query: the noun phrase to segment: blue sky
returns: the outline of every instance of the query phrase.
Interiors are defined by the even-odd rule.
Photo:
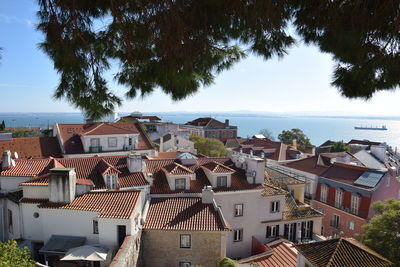
[[[171,101],[169,97],[158,90],[148,97],[125,101],[117,111],[122,112],[128,112],[138,110],[145,112],[156,111],[162,112],[175,111],[242,111],[300,113],[319,115],[400,115],[396,108],[400,92],[382,92],[375,95],[372,100],[366,102],[362,100],[349,100],[340,96],[336,89],[330,86],[333,64],[330,55],[320,53],[317,48],[299,44],[288,51],[288,55],[282,59],[275,58],[268,61],[252,56],[237,64],[230,70],[219,75],[212,86],[200,89],[199,92],[182,101],[176,102]],[[34,26],[37,21],[35,13],[37,9],[36,1],[26,0],[2,0],[0,11],[0,45],[3,49],[0,65],[0,112],[65,112],[78,111],[64,100],[53,100],[52,95],[58,81],[58,77],[49,58],[36,47],[42,38],[41,33],[37,32]],[[110,81],[111,88],[118,94],[122,96],[126,89]]]

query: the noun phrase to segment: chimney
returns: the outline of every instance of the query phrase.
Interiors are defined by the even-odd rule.
[[[382,162],[386,162],[388,159],[388,157],[386,153],[386,148],[385,146],[381,144],[382,145],[372,145],[370,148],[371,153]]]
[[[250,155],[253,156],[253,149],[250,149]]]
[[[298,140],[294,139],[292,141],[292,146],[296,148],[297,148],[297,141]]]
[[[212,190],[212,186],[208,185],[209,186],[205,186],[202,190],[202,203],[205,204],[213,204],[214,202],[214,191]]]
[[[140,172],[144,172],[146,169],[146,165],[140,154],[135,153],[131,153],[127,158],[127,166],[130,172],[131,173]]]
[[[75,198],[76,188],[76,174],[74,168],[54,168],[50,170],[49,185],[49,198],[50,202],[59,203],[68,203],[72,202]]]
[[[225,119],[225,127],[229,127],[229,119]]]
[[[265,153],[263,152],[261,152],[261,158],[265,158]]]
[[[390,175],[390,176],[396,178],[397,176],[397,168],[393,166],[389,168],[388,167],[388,171]]]
[[[164,152],[163,149],[163,136],[160,136],[159,153],[160,152]]]
[[[11,151],[9,150],[4,150],[2,156],[2,164],[1,166],[3,170],[8,169],[6,168],[12,167],[13,163],[11,157]]]

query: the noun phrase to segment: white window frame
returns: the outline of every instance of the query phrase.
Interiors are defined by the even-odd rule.
[[[176,178],[175,181],[175,190],[186,190],[186,179],[184,178]],[[180,185],[183,185],[183,187],[179,187],[177,186],[177,182],[181,182],[180,183],[183,181],[184,182]]]
[[[348,224],[347,225],[348,227],[347,228],[352,231],[354,231],[355,227],[355,222],[351,220],[348,220]]]
[[[339,188],[336,188],[335,199],[335,206],[336,208],[340,208],[342,206],[343,196],[343,190]]]
[[[243,240],[243,229],[234,229],[233,232],[233,242],[239,242]]]
[[[328,202],[327,201],[328,186],[325,184],[321,184],[321,188],[320,201],[324,203]]]
[[[305,229],[304,238],[307,239],[311,239],[312,237],[312,233],[313,235],[312,231],[311,226],[312,221],[305,221],[305,226],[304,231]]]
[[[189,234],[180,234],[180,242],[179,242],[181,250],[182,249],[190,249],[192,246],[192,242],[191,235]],[[187,239],[185,241],[185,238],[189,238]]]
[[[266,227],[266,238],[275,237],[279,236],[278,227],[280,225],[270,225]],[[270,233],[269,237],[267,234],[267,230],[269,226],[270,228]]]
[[[109,189],[117,189],[118,187],[117,179],[117,175],[113,174],[109,174],[107,175],[106,176],[106,184]]]
[[[217,176],[217,186],[218,188],[223,187],[227,187],[228,181],[227,176]],[[221,183],[221,180],[226,182],[222,183]]]
[[[357,194],[352,194],[351,197],[351,213],[356,214],[357,216],[358,212],[360,203],[360,196],[356,195]]]
[[[108,137],[108,147],[113,148],[113,147],[117,147],[118,145],[118,141],[117,137]],[[115,142],[115,145],[114,143],[110,143],[110,141],[113,142]]]
[[[244,206],[242,202],[241,204],[235,204],[234,209],[234,215],[235,217],[239,217],[243,216],[243,210]]]
[[[271,201],[271,213],[276,213],[280,211],[280,201],[278,200],[274,201]]]

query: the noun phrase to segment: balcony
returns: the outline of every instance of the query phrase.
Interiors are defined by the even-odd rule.
[[[89,152],[92,153],[98,153],[102,152],[102,146],[90,146],[89,148]]]

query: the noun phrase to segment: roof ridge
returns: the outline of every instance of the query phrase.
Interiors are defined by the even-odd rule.
[[[326,266],[326,267],[330,267],[332,262],[333,262],[333,259],[336,255],[337,251],[338,251],[343,239],[344,238],[338,238],[338,242],[337,243],[334,251],[330,257]]]

